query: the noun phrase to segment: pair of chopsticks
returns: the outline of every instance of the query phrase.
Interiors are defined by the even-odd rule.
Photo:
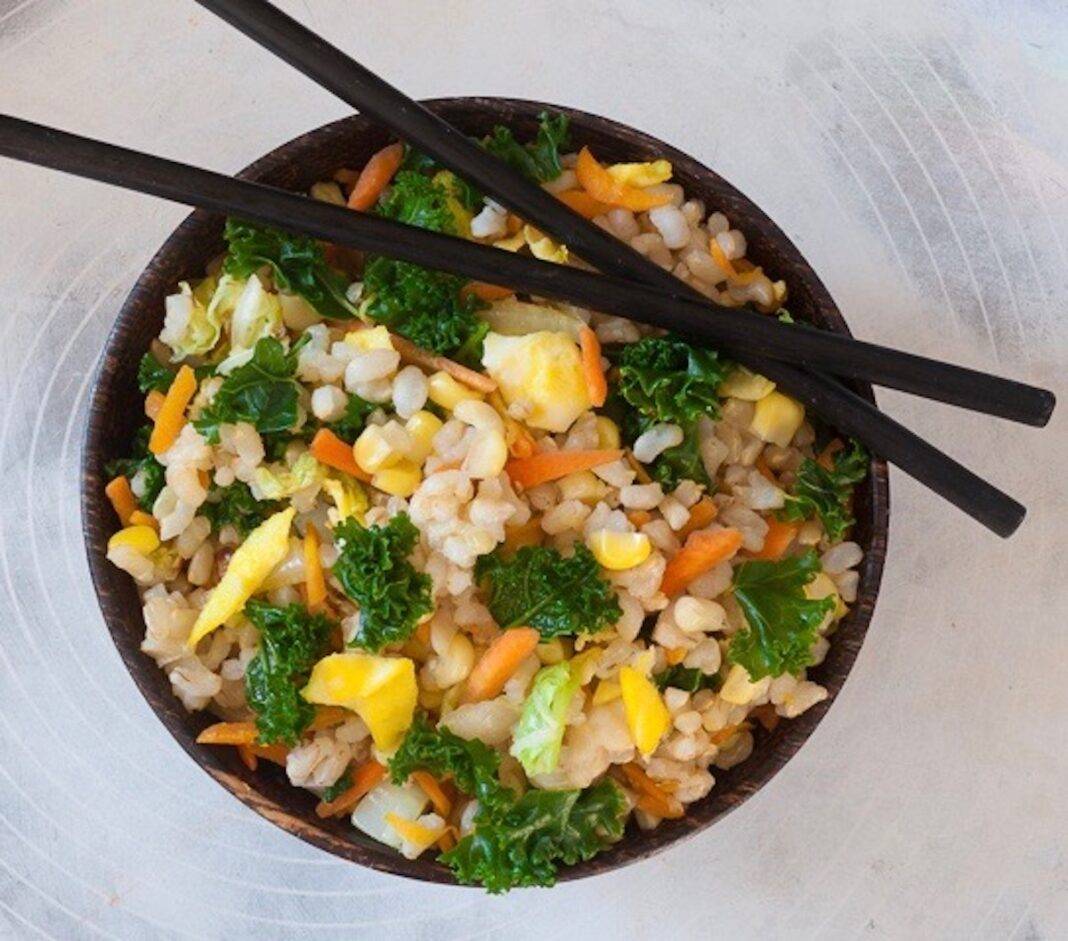
[[[627,317],[674,331],[695,344],[714,344],[732,357],[767,376],[833,423],[1000,535],[1009,536],[1021,523],[1026,510],[1017,502],[876,409],[873,405],[817,369],[878,384],[1027,424],[1044,426],[1055,404],[1051,392],[1003,378],[801,326],[789,326],[751,312],[717,305],[582,217],[482,149],[458,131],[264,0],[197,0],[206,7],[358,109],[369,114],[527,220],[554,236],[603,273],[597,274],[540,261],[310,200],[301,196],[0,115],[0,154],[202,208],[240,216],[351,247]]]

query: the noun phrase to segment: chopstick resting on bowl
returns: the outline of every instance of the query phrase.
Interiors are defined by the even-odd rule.
[[[749,321],[735,321],[736,310],[723,308],[728,316],[709,316],[708,305],[614,278],[540,261],[316,201],[297,194],[250,182],[82,137],[7,116],[0,116],[0,154],[210,210],[236,215],[358,249],[388,255],[423,266],[456,272],[478,280],[504,283],[516,290],[562,299],[672,329],[697,342],[725,339],[724,348],[730,351],[730,342],[787,356],[800,344],[814,362],[828,363],[862,348],[888,357],[893,353],[839,335],[794,328],[756,317],[762,339],[754,341]],[[853,411],[841,409],[835,396],[821,394],[817,378],[800,373],[801,379],[812,379],[810,404],[845,432],[856,436],[891,461],[901,456],[908,464],[904,469],[1000,535],[1011,535],[1026,513],[1021,505],[904,428],[891,422],[870,404],[855,396],[864,408]],[[865,372],[850,361],[848,374],[865,379]]]

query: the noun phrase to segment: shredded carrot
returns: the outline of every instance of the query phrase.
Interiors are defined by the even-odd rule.
[[[628,450],[625,456],[629,465],[634,472],[639,483],[645,485],[653,483],[653,479],[649,474],[642,463]]]
[[[535,441],[528,428],[508,413],[506,404],[498,389],[488,395],[487,400],[497,412],[504,424],[506,441],[510,455],[515,458],[524,458],[529,457],[535,453]]]
[[[139,509],[133,511],[130,515],[129,521],[131,525],[143,525],[153,529],[159,532],[159,522],[154,516]]]
[[[666,662],[670,666],[676,665],[684,660],[688,651],[683,647],[674,647],[666,650],[665,655]]]
[[[649,777],[641,767],[632,762],[621,766],[628,783],[637,794],[637,806],[655,816],[676,820],[684,815],[684,810],[680,802]]]
[[[844,444],[841,439],[835,438],[825,446],[815,461],[826,470],[833,470],[833,458],[836,453],[844,448]]]
[[[652,520],[652,514],[646,510],[631,510],[626,513],[627,518],[636,528],[640,528]]]
[[[321,818],[335,817],[351,812],[365,795],[386,776],[386,767],[371,758],[354,772],[352,785],[331,802],[319,802],[315,809],[316,814]]]
[[[741,731],[747,727],[747,723],[740,723],[742,724],[730,725],[709,734],[709,739],[711,743],[718,746],[725,744]]]
[[[323,606],[327,595],[326,583],[320,557],[320,539],[315,524],[309,523],[306,532],[303,543],[303,553],[306,573],[305,580],[307,596],[307,604],[310,610],[317,611]]]
[[[556,194],[557,198],[575,212],[587,219],[591,219],[597,216],[605,214],[611,210],[611,205],[599,201],[584,190],[578,189],[564,191]]]
[[[237,746],[237,752],[240,759],[249,771],[256,771],[258,767],[258,758],[248,745],[243,744]]]
[[[404,153],[404,145],[398,142],[387,146],[373,155],[360,173],[348,198],[348,208],[356,210],[365,211],[371,208],[400,167]]]
[[[774,485],[778,486],[778,479],[771,469],[762,453],[757,458],[754,466],[762,476]]]
[[[205,728],[197,737],[196,741],[200,744],[227,745],[252,745],[257,741],[258,733],[254,722],[250,721],[240,722],[219,722]]]
[[[425,646],[430,645],[430,620],[424,620],[418,624],[413,635],[419,642]]]
[[[130,486],[129,480],[125,476],[121,475],[111,480],[105,487],[105,493],[112,505],[123,526],[129,525],[133,514],[138,511],[138,502]]]
[[[321,428],[316,433],[308,449],[313,457],[321,463],[348,474],[367,483],[371,477],[356,463],[351,444],[347,444],[328,428]]]
[[[540,641],[540,633],[532,627],[515,627],[504,631],[494,639],[471,671],[467,681],[465,696],[467,701],[474,702],[494,698],[503,690],[504,686],[521,664],[535,649]]]
[[[443,852],[447,852],[453,848],[456,844],[454,828],[450,826],[445,829],[442,834],[437,843],[438,848]]]
[[[769,526],[763,546],[759,552],[749,554],[751,558],[775,561],[781,558],[797,534],[801,524],[781,521],[773,517],[766,520]]]
[[[735,277],[738,273],[732,262],[728,259],[722,247],[720,246],[716,237],[711,237],[709,244],[709,249],[714,261],[719,268],[725,273],[726,277]]]
[[[514,554],[520,547],[540,545],[545,534],[541,528],[541,517],[535,514],[525,523],[505,527],[505,539],[503,545],[503,551],[507,554]]]
[[[593,468],[618,459],[622,456],[623,452],[617,449],[598,449],[594,450],[575,450],[538,453],[526,458],[516,459],[508,462],[506,470],[512,482],[526,488],[530,488],[542,483],[559,479],[573,473]]]
[[[197,388],[197,380],[194,370],[184,363],[172,382],[161,407],[149,439],[149,450],[156,456],[168,450],[177,438],[185,422],[185,411]]]
[[[595,332],[589,326],[582,326],[579,331],[579,339],[583,373],[591,405],[595,407],[603,406],[607,397],[608,388],[607,381],[601,360],[601,346]]]
[[[707,496],[702,498],[690,508],[690,516],[687,522],[676,534],[680,540],[685,540],[691,533],[705,528],[713,521],[717,514],[718,510],[715,503]]]
[[[428,772],[420,770],[411,773],[410,777],[431,801],[435,811],[443,818],[447,818],[451,810],[452,803],[435,778]]]
[[[488,303],[514,295],[514,289],[479,281],[469,281],[460,290],[461,299],[472,295]]]
[[[685,544],[667,564],[659,590],[669,597],[678,594],[692,581],[700,575],[734,556],[742,544],[742,534],[735,529],[721,529],[713,531],[701,531],[692,533],[687,539]]]
[[[460,382],[478,391],[488,395],[497,389],[497,384],[491,377],[475,371],[447,358],[425,350],[396,334],[390,333],[390,340],[404,362],[419,366],[428,372],[444,371]]]
[[[260,745],[254,743],[246,746],[250,754],[256,757],[265,759],[281,766],[285,767],[289,750],[283,745],[279,744],[265,745]]]
[[[588,147],[583,147],[579,154],[575,170],[580,185],[594,200],[614,206],[620,206],[636,212],[645,211],[666,204],[671,198],[666,195],[652,194],[647,191],[618,182],[595,158]]]
[[[338,706],[317,706],[315,715],[307,730],[311,732],[324,730],[341,724],[353,716],[353,712]]]
[[[155,421],[159,414],[165,399],[164,393],[158,390],[151,390],[146,397],[144,409],[145,414],[150,420]]]

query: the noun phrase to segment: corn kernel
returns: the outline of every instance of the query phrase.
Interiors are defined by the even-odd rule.
[[[353,452],[356,463],[367,473],[373,474],[399,462],[404,456],[394,448],[380,427],[376,425],[368,425],[361,433],[353,446]]]
[[[652,546],[648,536],[642,533],[619,532],[607,530],[598,530],[591,534],[588,540],[588,545],[598,562],[605,568],[615,571],[629,569],[641,564],[650,556]]]
[[[596,503],[608,495],[608,487],[592,471],[586,470],[570,474],[558,481],[558,485],[562,500],[577,500],[590,503]]]
[[[621,692],[619,683],[614,681],[605,679],[600,681],[594,693],[592,700],[592,704],[596,706],[610,702],[620,698]]]
[[[743,400],[756,402],[775,390],[776,386],[774,382],[741,366],[736,366],[722,383],[718,386],[717,393],[722,397],[731,397]]]
[[[120,530],[111,536],[108,542],[108,551],[121,546],[132,548],[140,554],[146,556],[155,551],[160,545],[159,537],[154,529],[146,525],[133,525]]]
[[[446,372],[440,371],[431,375],[428,380],[428,396],[431,401],[448,411],[452,411],[459,402],[466,400],[480,400],[484,397],[474,390],[460,383]]]
[[[372,477],[372,485],[393,496],[406,498],[412,495],[421,483],[422,477],[420,469],[412,462],[406,459],[402,459],[394,464],[381,470]]]
[[[620,448],[621,438],[620,430],[616,423],[606,416],[597,416],[595,425],[599,449],[608,449],[612,450]]]
[[[356,330],[346,333],[344,339],[346,343],[361,352],[365,352],[377,349],[393,349],[387,328],[383,326],[377,326],[373,328]]]
[[[782,447],[788,446],[804,420],[805,414],[804,407],[793,399],[777,391],[771,391],[756,403],[750,430],[763,441]]]
[[[407,456],[416,464],[421,465],[433,450],[433,439],[444,424],[437,416],[427,410],[421,410],[412,415],[405,424],[405,429],[409,435],[410,445]]]

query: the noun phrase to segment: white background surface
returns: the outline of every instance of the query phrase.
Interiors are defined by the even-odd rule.
[[[889,562],[870,637],[839,700],[807,746],[759,795],[710,831],[652,860],[597,880],[497,899],[368,873],[304,845],[252,814],[200,772],[155,720],[119,663],[94,602],[79,535],[77,459],[90,374],[110,322],[136,275],[185,209],[0,161],[0,606],[0,937],[235,938],[1063,938],[1068,936],[1068,691],[1066,489],[1068,402],[1043,433],[883,393],[880,404],[1021,498],[1032,512],[1015,539],[1003,543],[895,473]],[[1068,399],[1068,265],[1068,17],[1061,2],[890,3],[482,0],[310,0],[283,6],[414,95],[503,94],[567,103],[638,125],[707,161],[762,205],[806,253],[860,335],[1048,384]],[[346,113],[339,103],[186,0],[0,0],[0,110],[231,172],[290,137]]]

